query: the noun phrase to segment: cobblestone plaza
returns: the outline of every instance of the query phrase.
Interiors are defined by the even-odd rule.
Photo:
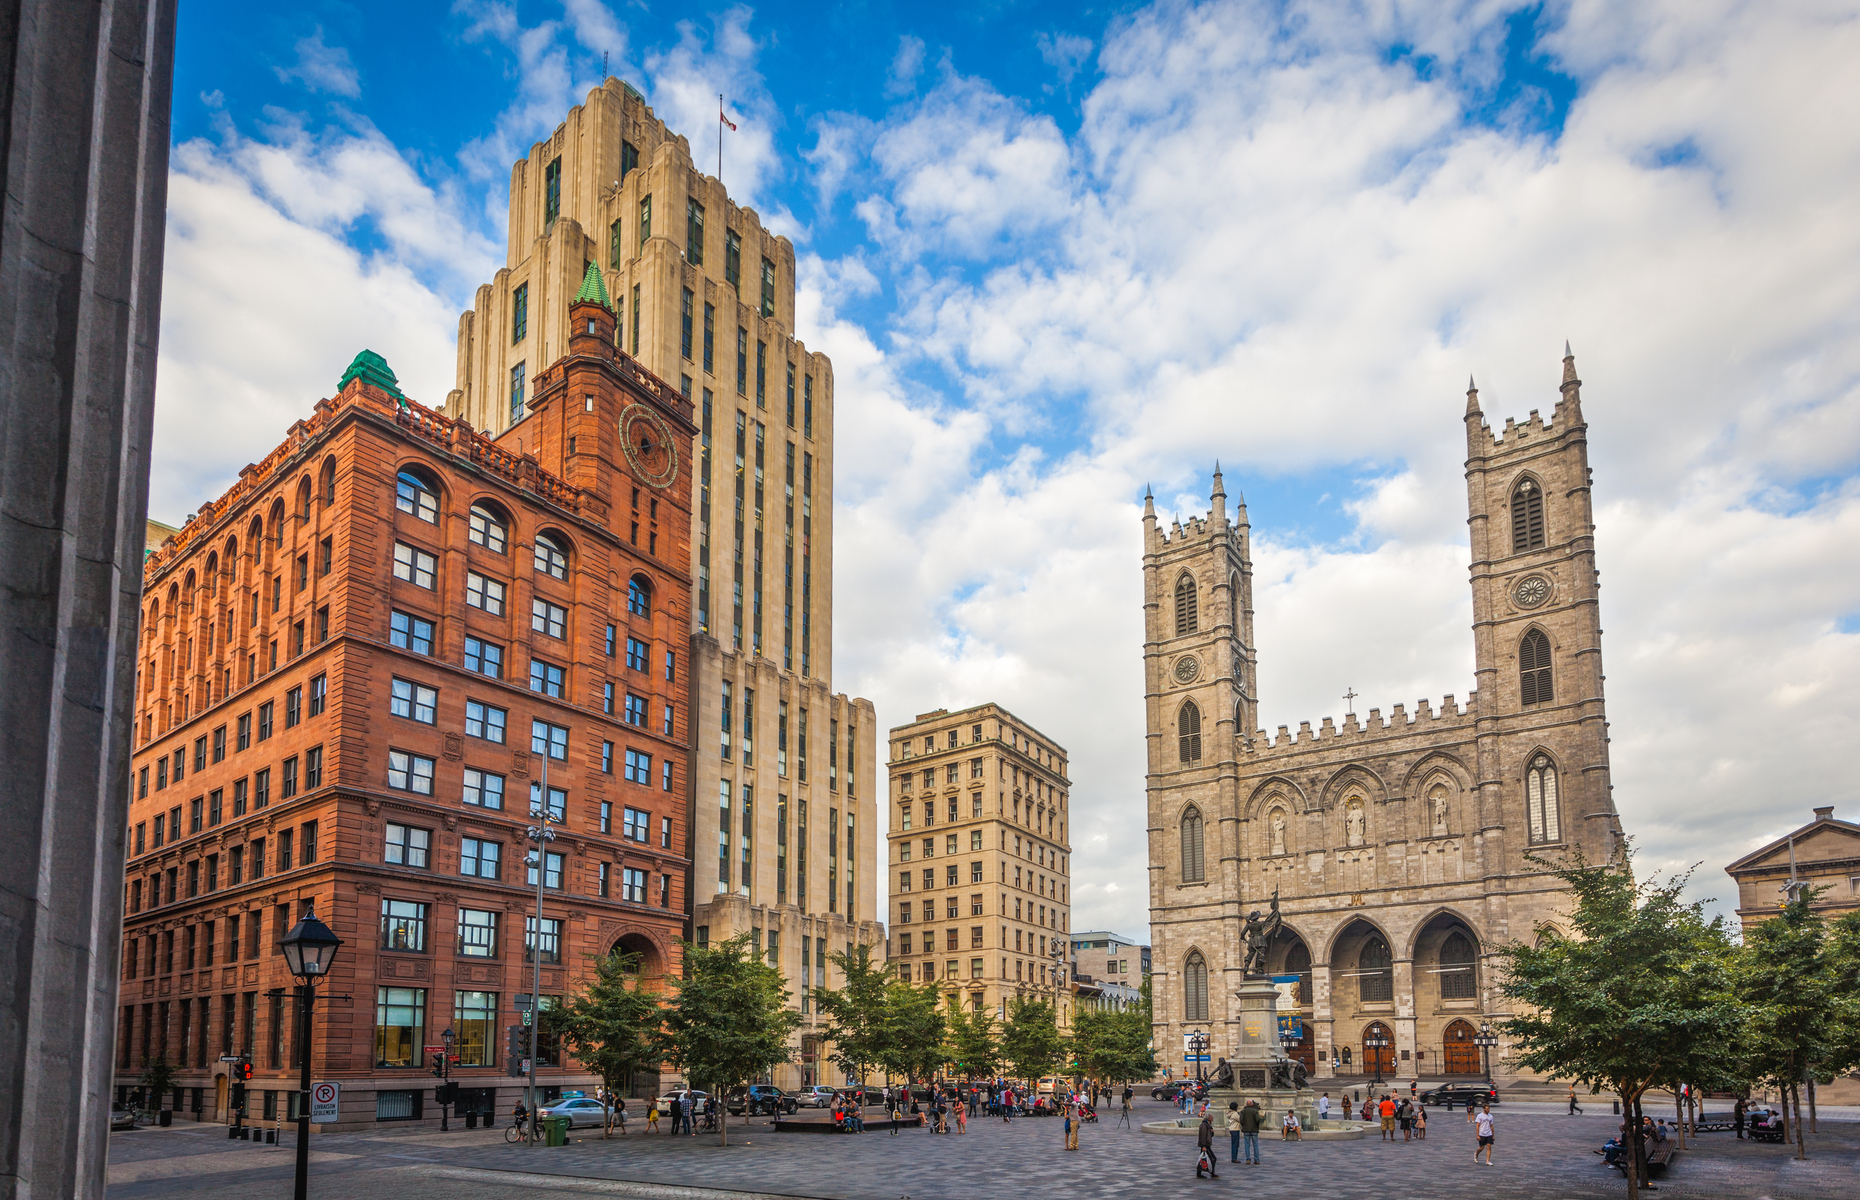
[[[1037,1190],[1070,1198],[1238,1194],[1295,1197],[1618,1197],[1626,1186],[1594,1153],[1614,1122],[1604,1101],[1575,1118],[1550,1105],[1514,1105],[1499,1113],[1496,1162],[1490,1168],[1471,1163],[1472,1138],[1461,1115],[1435,1111],[1427,1141],[1389,1144],[1374,1141],[1285,1143],[1264,1135],[1260,1168],[1227,1164],[1225,1138],[1216,1136],[1222,1171],[1219,1180],[1194,1179],[1194,1139],[1121,1129],[1112,1118],[1084,1130],[1078,1153],[1064,1152],[1058,1120],[972,1121],[966,1135],[937,1136],[921,1131],[853,1136],[776,1135],[765,1123],[732,1123],[726,1148],[712,1135],[684,1138],[635,1133],[605,1142],[585,1129],[564,1149],[532,1149],[506,1144],[501,1131],[332,1134],[313,1138],[312,1197],[393,1195],[397,1200],[456,1199],[550,1193],[680,1197],[771,1195],[873,1200],[1003,1197]],[[182,1126],[112,1136],[110,1199],[262,1200],[291,1194],[290,1150],[227,1140],[221,1126]],[[1807,1163],[1793,1162],[1790,1148],[1706,1133],[1677,1158],[1659,1189],[1668,1195],[1819,1200],[1850,1197],[1860,1158],[1860,1112],[1824,1117]],[[1132,1122],[1166,1119],[1174,1110],[1146,1099],[1138,1102]]]

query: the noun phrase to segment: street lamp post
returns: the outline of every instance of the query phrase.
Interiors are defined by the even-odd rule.
[[[336,953],[342,942],[331,929],[316,917],[312,907],[280,942],[290,973],[299,980],[299,1018],[298,1047],[301,1064],[294,1195],[295,1200],[307,1200],[307,1179],[309,1160],[310,1095],[312,1086],[311,1055],[312,1015],[316,981],[327,976]]]
[[[1204,1064],[1210,1042],[1210,1038],[1204,1031],[1196,1030],[1190,1034],[1189,1043],[1196,1065],[1196,1077],[1198,1081],[1205,1080]]]
[[[1490,1049],[1498,1044],[1498,1037],[1492,1033],[1489,1023],[1482,1022],[1478,1033],[1473,1040],[1475,1044],[1481,1046],[1484,1065],[1485,1082],[1489,1090],[1492,1084],[1490,1069]]]
[[[449,1072],[452,1059],[455,1036],[454,1030],[449,1027],[442,1033],[442,1041],[444,1045],[444,1053],[441,1066],[441,1094],[444,1098],[441,1104],[442,1112],[442,1132],[449,1131],[449,1111],[452,1101],[452,1094],[449,1084]]]
[[[1374,1052],[1375,1066],[1375,1077],[1373,1082],[1378,1085],[1382,1083],[1382,1065],[1381,1050],[1389,1046],[1389,1040],[1377,1034],[1372,1034],[1364,1038],[1364,1047]]]
[[[537,880],[535,930],[530,942],[533,966],[533,989],[530,997],[529,1020],[529,1057],[527,1106],[531,1131],[530,1146],[534,1148],[536,1141],[535,1133],[539,1126],[536,1096],[536,1071],[541,1016],[540,989],[543,931],[543,903],[547,869],[547,845],[555,839],[549,797],[548,774],[552,744],[544,742],[538,802],[531,807],[531,817],[540,823],[526,828],[527,837],[537,844],[535,849]]]

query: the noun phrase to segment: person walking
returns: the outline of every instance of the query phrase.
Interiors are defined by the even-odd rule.
[[[1210,1178],[1219,1178],[1212,1151],[1213,1139],[1213,1127],[1211,1118],[1204,1111],[1197,1133],[1198,1154],[1197,1159],[1197,1179],[1203,1177],[1203,1171]]]
[[[1385,1093],[1377,1109],[1380,1117],[1381,1140],[1393,1143],[1394,1139],[1395,1128],[1396,1106],[1390,1094]]]
[[[1075,1137],[1075,1120],[1072,1107],[1069,1103],[1062,1110],[1063,1147],[1066,1151],[1076,1150]]]
[[[650,1099],[647,1115],[647,1133],[659,1133],[658,1124],[660,1116],[657,1098]]]
[[[1242,1160],[1251,1165],[1260,1165],[1259,1133],[1263,1120],[1263,1113],[1256,1100],[1249,1099],[1246,1106],[1239,1111],[1239,1126],[1242,1142]]]
[[[1477,1136],[1477,1143],[1473,1160],[1477,1162],[1481,1153],[1485,1154],[1485,1165],[1492,1165],[1493,1146],[1495,1138],[1493,1121],[1488,1103],[1477,1115],[1474,1123]]]
[[[955,1109],[955,1114],[958,1134],[966,1134],[967,1106],[959,1100]]]
[[[668,1112],[671,1136],[676,1136],[683,1132],[682,1127],[683,1098],[674,1094],[671,1098]]]
[[[1413,1124],[1416,1140],[1425,1140],[1426,1132],[1426,1105],[1417,1105],[1414,1113]]]
[[[1580,1115],[1582,1110],[1578,1102],[1575,1086],[1572,1082],[1570,1086],[1568,1097],[1568,1107],[1566,1115]]]
[[[1412,1111],[1408,1099],[1404,1098],[1397,1107],[1397,1119],[1404,1143],[1410,1141],[1412,1136]]]

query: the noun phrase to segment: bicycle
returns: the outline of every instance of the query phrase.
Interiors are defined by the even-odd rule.
[[[539,1131],[532,1131],[527,1122],[519,1119],[505,1129],[505,1138],[507,1143],[515,1144],[521,1142],[526,1143],[541,1136]]]

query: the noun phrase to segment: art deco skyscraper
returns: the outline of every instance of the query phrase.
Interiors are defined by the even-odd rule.
[[[755,210],[733,204],[719,180],[698,170],[687,140],[668,129],[634,88],[611,77],[511,169],[507,261],[459,321],[457,384],[446,410],[494,433],[522,432],[533,368],[559,355],[569,336],[567,310],[590,262],[598,266],[619,315],[618,348],[691,399],[699,428],[691,509],[691,713],[692,938],[703,943],[751,931],[797,995],[826,979],[829,953],[883,941],[877,910],[876,723],[871,703],[832,691],[833,376],[830,362],[795,338],[795,259],[791,241],[765,230]],[[631,536],[647,552],[660,535],[648,510],[627,514]],[[777,1074],[777,1083],[812,1082],[807,1063]]]

